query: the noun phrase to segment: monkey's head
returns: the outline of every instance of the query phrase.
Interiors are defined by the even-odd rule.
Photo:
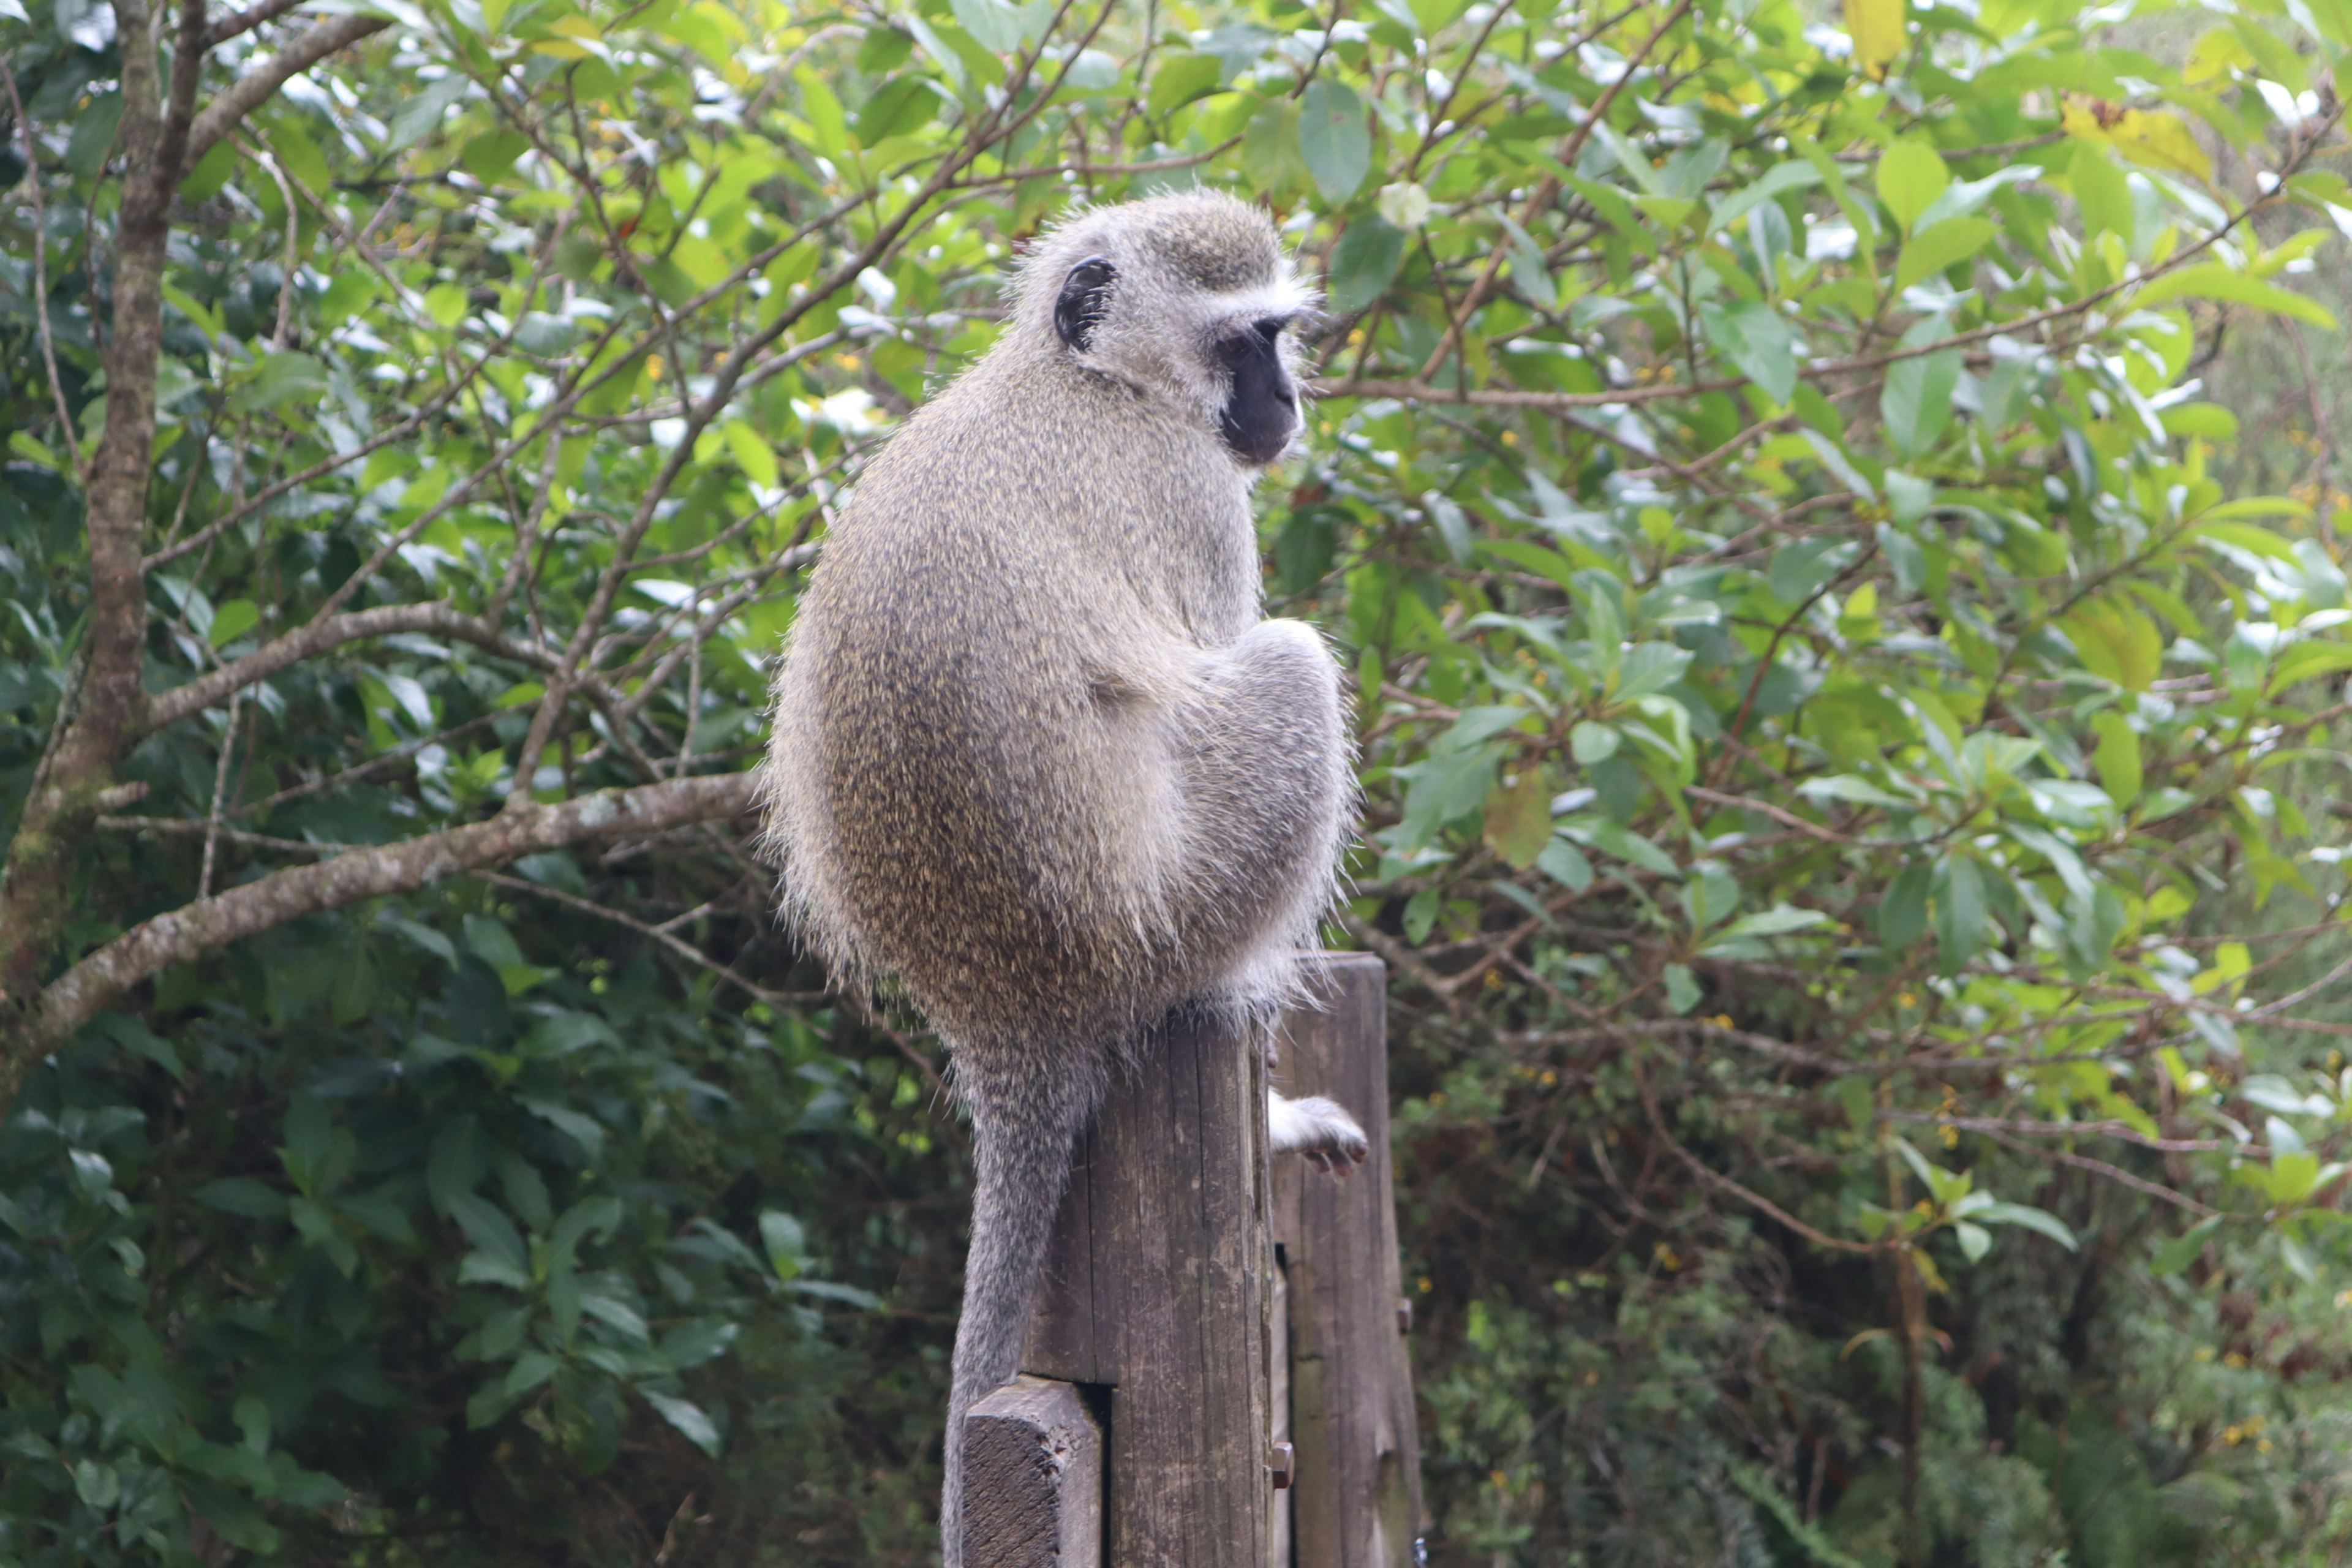
[[[1316,291],[1296,277],[1274,226],[1261,211],[1222,193],[1195,191],[1080,212],[1043,239],[1023,270],[1019,316],[1023,331],[1081,366],[1181,404],[1199,416],[1242,465],[1259,468],[1278,458],[1303,426],[1293,329],[1315,309]]]

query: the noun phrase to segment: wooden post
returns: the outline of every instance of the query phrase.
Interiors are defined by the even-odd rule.
[[[1024,1369],[1041,1377],[1110,1387],[1105,1562],[1114,1568],[1265,1568],[1271,1489],[1265,1465],[1270,1431],[1265,1335],[1271,1258],[1263,1057],[1233,1032],[1195,1017],[1175,1021],[1147,1044],[1139,1068],[1116,1083],[1093,1131],[1082,1143],[1049,1258]]]
[[[1284,1020],[1280,1077],[1286,1093],[1330,1095],[1357,1116],[1371,1140],[1369,1165],[1345,1179],[1308,1173],[1294,1156],[1268,1165],[1264,1053],[1233,1033],[1197,1017],[1174,1021],[1148,1044],[1136,1072],[1122,1077],[1081,1147],[1050,1248],[1020,1379],[974,1406],[966,1425],[965,1563],[979,1568],[1413,1568],[1421,1503],[1388,1152],[1384,966],[1368,954],[1313,954],[1307,962],[1322,1007]],[[1278,1458],[1287,1489],[1276,1491],[1270,1463]],[[1100,1491],[1088,1478],[1100,1453]]]
[[[1076,1385],[1024,1375],[977,1403],[967,1414],[965,1431],[964,1568],[1101,1568],[1103,1478],[1101,1434]]]
[[[1372,1150],[1367,1164],[1344,1182],[1316,1176],[1294,1160],[1276,1163],[1275,1224],[1288,1310],[1290,1437],[1297,1448],[1298,1481],[1289,1493],[1295,1568],[1413,1568],[1422,1521],[1416,1424],[1404,1337],[1410,1320],[1402,1288],[1390,1161],[1385,1031],[1386,967],[1372,954],[1320,954],[1312,965],[1323,1010],[1293,1012],[1285,1020],[1276,1085],[1287,1095],[1328,1094],[1357,1116]]]

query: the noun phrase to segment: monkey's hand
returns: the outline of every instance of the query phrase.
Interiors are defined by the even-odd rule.
[[[1274,1152],[1298,1152],[1319,1172],[1346,1175],[1369,1156],[1369,1140],[1352,1116],[1335,1101],[1320,1096],[1294,1100],[1270,1093],[1268,1109],[1271,1144]]]

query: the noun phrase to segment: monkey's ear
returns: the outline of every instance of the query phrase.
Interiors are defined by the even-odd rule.
[[[1066,345],[1082,353],[1089,347],[1095,328],[1108,312],[1109,289],[1117,269],[1108,259],[1098,257],[1081,261],[1068,273],[1055,303],[1055,321],[1057,334]]]

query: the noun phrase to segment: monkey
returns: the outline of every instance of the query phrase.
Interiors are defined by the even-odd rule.
[[[949,1047],[951,1081],[972,1123],[976,1177],[963,1304],[952,1360],[941,1518],[947,1568],[961,1562],[961,1426],[972,1403],[1015,1376],[1046,1241],[1075,1150],[1112,1076],[1177,1009],[1204,1009],[1257,1038],[1297,986],[1293,947],[1313,942],[1354,824],[1353,749],[1337,662],[1318,632],[1298,621],[1265,618],[1251,489],[1302,431],[1296,330],[1316,304],[1266,216],[1230,195],[1198,190],[1079,211],[1039,237],[1013,279],[1004,328],[982,357],[914,414],[864,468],[803,595],[774,680],[772,739],[761,778],[764,844],[782,868],[783,916],[840,979],[898,984]],[[1365,1134],[1335,1102],[1276,1099],[1268,1107],[1272,1144],[1341,1172],[1366,1156]]]

